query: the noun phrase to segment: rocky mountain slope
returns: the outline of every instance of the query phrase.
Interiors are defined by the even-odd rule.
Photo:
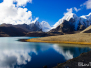
[[[40,23],[37,21],[34,22],[29,24],[16,24],[18,25],[7,24],[3,23],[5,24],[1,24],[1,26],[12,26],[17,28],[17,27],[25,30],[26,31],[30,32],[33,31],[39,31],[48,32],[51,28],[51,27],[48,23],[48,22],[43,21]]]
[[[1,38],[3,36],[24,36],[29,32],[38,31],[42,31],[42,29],[40,27],[39,22],[36,21],[35,23],[32,23],[28,25],[26,24],[20,24],[16,25],[8,24],[1,24],[0,27],[0,34]]]
[[[36,23],[32,23],[28,25],[26,24],[20,24],[16,25],[8,24],[1,24],[1,26],[6,26],[10,27],[11,26],[16,28],[20,28],[28,32],[33,31],[42,31],[42,29],[41,29],[38,21],[34,22]]]
[[[49,31],[52,32],[56,32],[67,33],[75,31],[74,30],[74,26],[69,23],[68,21],[64,20],[62,24],[61,24],[56,28]]]

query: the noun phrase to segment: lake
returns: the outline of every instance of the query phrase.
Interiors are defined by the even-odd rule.
[[[0,37],[0,68],[43,68],[43,66],[47,65],[48,68],[51,68],[55,66],[59,63],[62,63],[66,61],[75,57],[79,56],[81,53],[90,51],[91,49],[91,48],[87,47],[76,47],[77,46],[72,44],[57,44],[45,43],[41,43],[25,42],[16,41],[19,39],[26,39],[35,38],[33,37]],[[78,46],[83,46],[81,45],[76,45]],[[75,46],[75,47],[71,47],[74,46]],[[70,45],[72,46],[69,46]]]

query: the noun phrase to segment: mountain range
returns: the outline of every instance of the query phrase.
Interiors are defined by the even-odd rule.
[[[30,36],[33,35],[31,36],[36,36],[38,34],[39,36],[43,35],[42,36],[48,35],[46,36],[56,35],[70,33],[74,33],[75,31],[79,31],[78,32],[83,30],[87,28],[87,27],[91,25],[91,13],[87,14],[89,15],[85,15],[78,17],[76,14],[72,13],[67,13],[62,17],[64,18],[62,18],[52,26],[50,26],[48,22],[43,21],[40,23],[37,21],[30,24],[29,25],[25,24],[11,25],[13,24],[5,24],[5,23],[0,25],[0,36],[5,36],[3,35],[8,36],[26,36],[24,35],[28,36],[26,35]],[[36,33],[37,33],[37,34],[33,34]]]
[[[71,14],[65,14],[63,18],[61,19],[56,23],[54,25],[51,29],[52,29],[51,32],[56,32],[54,31],[60,32],[64,32],[65,33],[75,31],[79,31],[80,30],[81,31],[85,29],[86,28],[91,25],[91,13],[87,14],[89,15],[84,15],[79,17],[75,14],[73,13],[69,13]]]

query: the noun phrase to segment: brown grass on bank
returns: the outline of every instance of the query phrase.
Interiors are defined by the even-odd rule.
[[[76,34],[71,34],[65,35],[53,36],[47,37],[37,38],[25,40],[28,42],[39,42],[52,43],[63,43],[76,44],[89,44],[90,46],[91,42],[91,33],[80,33]]]

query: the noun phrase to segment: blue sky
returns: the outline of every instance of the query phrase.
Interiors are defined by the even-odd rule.
[[[91,2],[91,0],[30,0],[31,2],[30,4],[28,1],[28,0],[25,1],[27,1],[25,5],[24,3],[22,3],[26,6],[24,7],[20,5],[19,5],[18,9],[19,7],[23,8],[27,8],[28,10],[25,12],[30,11],[32,12],[32,18],[35,19],[37,17],[39,17],[38,21],[40,22],[45,21],[49,23],[51,25],[53,25],[60,19],[65,15],[63,14],[67,12],[66,8],[67,9],[73,8],[72,9],[73,13],[77,14],[77,16],[86,15],[90,13],[91,12],[91,5],[89,5],[90,7],[89,6],[88,8],[88,3],[85,2],[88,2],[86,1]],[[80,9],[80,10],[76,12],[74,8],[74,7],[78,9],[76,10]],[[4,2],[2,1],[4,0],[0,0],[0,3]],[[12,0],[8,0],[10,1]],[[23,0],[21,0],[23,1],[25,0]],[[18,1],[17,2],[18,4]],[[85,3],[87,4],[84,4]],[[81,5],[83,6],[80,6]]]

